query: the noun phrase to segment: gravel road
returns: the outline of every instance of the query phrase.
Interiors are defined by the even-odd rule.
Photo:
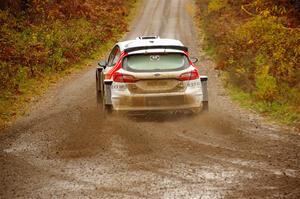
[[[28,114],[0,134],[0,198],[199,198],[203,199],[236,198],[275,198],[300,199],[300,134],[288,128],[278,126],[267,121],[254,113],[242,109],[228,98],[225,93],[213,63],[201,50],[201,39],[197,37],[197,32],[192,18],[194,5],[192,0],[145,0],[126,38],[134,38],[141,35],[158,35],[182,40],[184,44],[190,48],[191,54],[200,58],[199,66],[201,73],[209,76],[210,114],[193,116],[178,114],[150,114],[143,117],[117,116],[104,120],[101,110],[96,106],[94,67],[72,75],[51,88],[41,99],[32,106]]]

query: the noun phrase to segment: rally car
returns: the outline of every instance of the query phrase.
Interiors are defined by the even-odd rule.
[[[188,50],[179,40],[169,39],[162,39],[157,36],[143,36],[134,40],[130,40],[117,43],[112,50],[107,61],[100,61],[96,70],[96,88],[98,103],[101,104],[105,112],[120,111],[125,111],[186,110],[197,112],[208,109],[207,76],[199,76],[199,71],[194,65],[199,59],[189,57]]]

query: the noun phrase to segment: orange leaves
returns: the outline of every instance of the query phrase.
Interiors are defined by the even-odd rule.
[[[258,100],[273,101],[279,101],[300,102],[295,98],[300,96],[300,33],[299,29],[291,28],[287,28],[288,24],[287,21],[292,21],[298,17],[292,14],[291,10],[296,9],[292,4],[293,0],[281,0],[277,1],[271,0],[254,0],[241,2],[229,0],[207,0],[206,2],[198,0],[198,4],[202,9],[201,16],[205,24],[208,40],[215,51],[215,55],[217,64],[217,68],[228,71],[231,83],[235,84],[242,89],[251,92]],[[225,1],[227,4],[226,8],[222,6]],[[246,12],[241,9],[241,6],[247,9]]]
[[[70,0],[31,0],[30,4],[26,10],[18,15],[11,14],[10,11],[0,10],[0,70],[0,90],[17,90],[24,79],[42,76],[46,72],[55,72],[63,70],[67,68],[73,63],[77,62],[80,58],[87,57],[94,50],[98,48],[116,35],[126,30],[127,24],[123,16],[128,14],[131,4],[134,0]]]

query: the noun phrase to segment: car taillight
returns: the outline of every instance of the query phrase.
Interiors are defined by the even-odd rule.
[[[192,80],[199,78],[199,74],[197,70],[196,69],[194,70],[193,71],[184,73],[179,76],[179,80],[183,81]]]
[[[137,80],[134,76],[130,75],[128,75],[116,72],[113,76],[113,81],[117,82],[132,83],[136,82]]]

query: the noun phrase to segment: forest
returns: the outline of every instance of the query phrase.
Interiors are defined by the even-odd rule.
[[[7,89],[13,92],[20,92],[20,84],[28,79],[43,76],[44,74],[63,70],[71,64],[88,55],[102,44],[107,41],[117,33],[126,30],[126,24],[124,18],[128,13],[128,9],[131,5],[133,1],[117,0],[108,1],[100,0],[88,0],[84,1],[80,0],[22,0],[18,1],[11,0],[1,1],[0,20],[1,27],[0,32],[1,36],[0,41],[0,82],[0,90]]]
[[[300,26],[300,0],[294,0],[197,0],[197,5],[200,10],[198,14],[201,19],[201,24],[206,34],[206,51],[213,57],[216,62],[216,68],[225,72],[225,84],[227,84],[232,95],[240,101],[253,108],[285,123],[291,124],[299,126],[300,118]]]
[[[41,80],[48,77],[49,75],[59,73],[67,69],[80,60],[88,57],[110,41],[126,31],[128,26],[126,18],[135,3],[135,0],[112,0],[108,1],[102,0],[1,0],[0,3],[0,102],[0,118],[5,119],[17,114],[17,110],[10,110],[10,107],[24,94],[28,92],[28,84],[33,80]]]

